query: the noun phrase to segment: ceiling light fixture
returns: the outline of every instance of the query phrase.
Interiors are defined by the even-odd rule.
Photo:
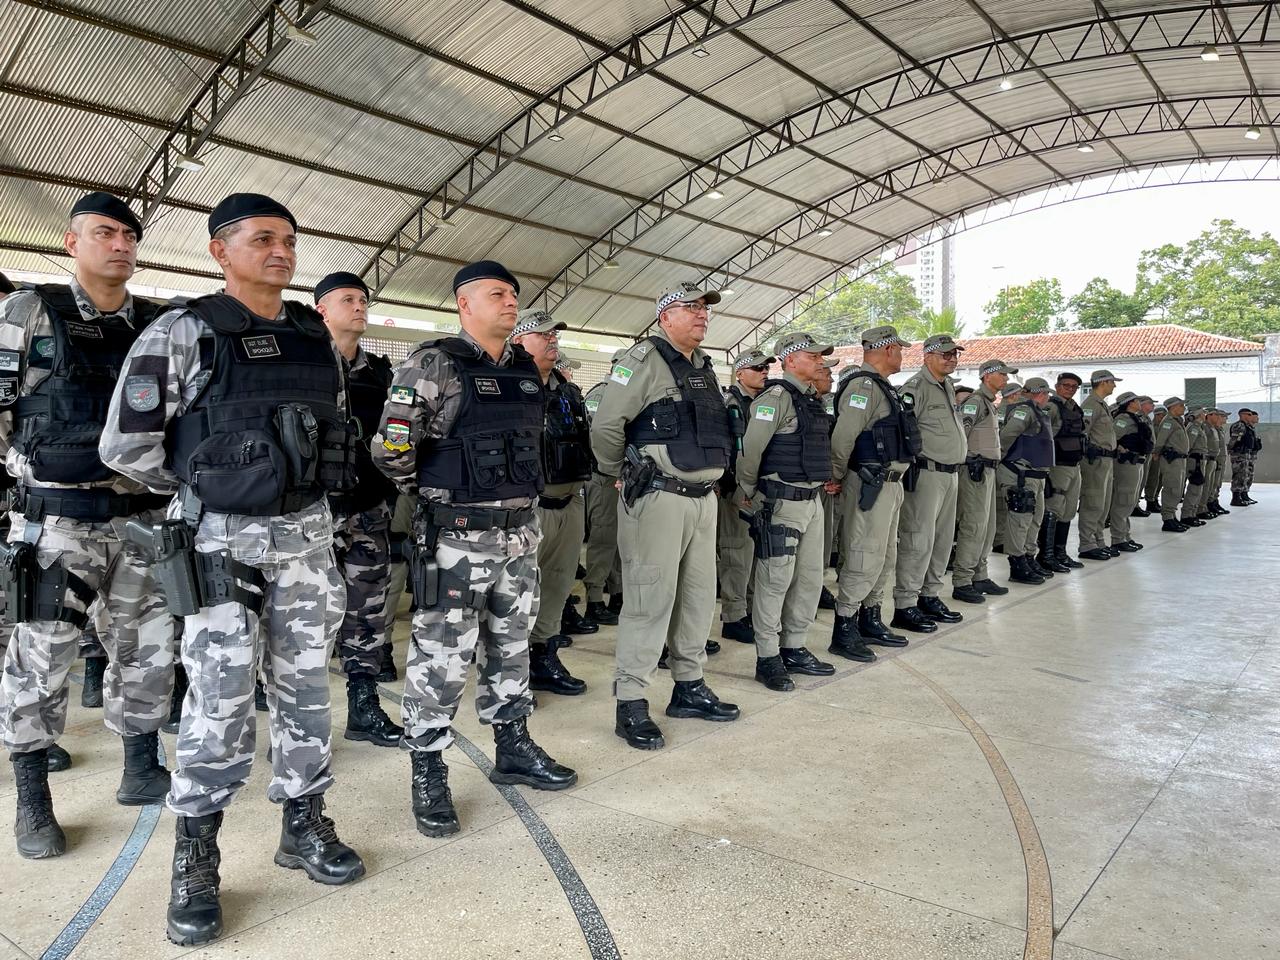
[[[548,134],[547,138],[549,142],[558,143],[563,141],[564,137],[558,133],[554,131]]]
[[[1094,152],[1094,147],[1089,142],[1080,142],[1076,148],[1078,152],[1086,154]]]
[[[1215,62],[1219,61],[1220,57],[1218,49],[1214,44],[1207,44],[1201,49],[1200,58],[1206,62]]]
[[[701,59],[709,57],[709,53],[702,43],[699,43],[690,50],[694,57]]]
[[[1008,91],[1014,88],[1014,82],[1009,76],[1003,76],[999,83],[999,89],[1003,91]]]
[[[193,172],[199,172],[203,170],[205,165],[202,161],[190,155],[178,151],[174,151],[174,165],[178,168]]]
[[[834,233],[831,229],[827,228],[823,228],[816,233],[819,238],[825,238],[830,236]]]
[[[1257,126],[1250,126],[1246,131],[1244,135],[1247,140],[1255,141],[1261,138],[1262,134],[1261,129]]]
[[[731,288],[725,287],[718,292],[723,296],[733,296],[736,292]]]
[[[602,265],[605,270],[619,269],[620,263],[615,259],[611,257],[604,260]]]
[[[314,34],[302,27],[295,24],[291,23],[285,27],[284,35],[286,38],[302,47],[307,48],[315,46],[317,42],[317,38]]]
[[[705,197],[712,200],[719,200],[724,198],[724,194],[717,189],[713,188],[704,193]]]

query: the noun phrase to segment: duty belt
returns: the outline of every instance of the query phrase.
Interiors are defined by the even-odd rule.
[[[1173,461],[1188,458],[1189,454],[1182,453],[1168,448],[1167,447],[1162,449],[1161,454],[1166,460]]]
[[[993,469],[997,467],[1000,461],[993,458],[988,458],[974,455],[970,458],[981,463],[988,469]]]
[[[522,526],[532,521],[535,515],[534,507],[510,508],[494,508],[447,504],[430,503],[426,510],[428,521],[431,525],[442,530],[471,531],[498,528],[506,530]]]
[[[48,516],[57,516],[83,522],[105,522],[117,517],[132,516],[145,511],[165,507],[171,499],[168,495],[150,494],[122,495],[103,488],[86,489],[22,487],[19,499],[20,511],[28,521],[39,521]]]
[[[760,492],[764,494],[766,498],[793,501],[808,501],[817,498],[822,487],[801,487],[781,481],[762,479],[759,485]]]
[[[649,483],[649,490],[673,493],[680,496],[691,498],[699,498],[708,494],[717,487],[718,481],[709,481],[698,483],[688,482],[668,475],[657,473]]]
[[[904,471],[890,470],[886,472],[885,481],[891,483],[900,483],[905,473]]]
[[[932,470],[936,472],[949,473],[956,473],[962,464],[948,464],[935,461],[925,457],[918,457],[915,463],[922,469]]]
[[[1112,459],[1116,458],[1116,451],[1113,449],[1109,449],[1098,447],[1091,447],[1086,450],[1086,457],[1098,457]]]
[[[544,509],[553,510],[560,510],[569,506],[573,499],[573,495],[562,497],[549,497],[540,495],[538,499],[538,506]]]

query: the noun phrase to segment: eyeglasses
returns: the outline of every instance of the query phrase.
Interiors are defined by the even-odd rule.
[[[710,309],[706,303],[691,302],[678,302],[673,306],[679,306],[693,313],[710,314]]]
[[[938,352],[937,355],[946,359],[954,359],[958,358],[959,350],[950,350],[952,351]]]
[[[744,368],[753,372],[761,373],[766,372],[768,368],[767,365],[755,365]]]
[[[542,332],[534,330],[533,335],[537,336],[546,341],[558,340],[558,332],[553,330],[553,331]]]

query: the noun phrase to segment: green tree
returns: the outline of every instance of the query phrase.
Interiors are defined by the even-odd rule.
[[[823,291],[808,300],[799,302],[795,319],[786,325],[786,329],[803,329],[831,343],[839,345],[859,342],[860,331],[872,326],[891,323],[901,328],[910,322],[918,322],[922,308],[909,278],[889,264],[868,275],[847,283],[834,295],[821,299]]]
[[[1228,220],[1218,219],[1184,247],[1169,244],[1144,252],[1139,260],[1136,296],[1146,299],[1166,320],[1211,332],[1246,338],[1280,330],[1280,244],[1267,231],[1258,236]]]
[[[1042,333],[1059,324],[1065,308],[1065,302],[1060,283],[1056,278],[1039,278],[1024,286],[1010,286],[1002,289],[1001,293],[984,308],[989,317],[984,333],[988,336]]]
[[[1074,327],[1082,329],[1134,326],[1142,323],[1150,307],[1149,303],[1136,293],[1131,296],[1112,286],[1105,278],[1095,277],[1088,282],[1082,290],[1068,301],[1069,310],[1075,315]]]
[[[899,325],[899,332],[905,339],[920,341],[937,334],[948,334],[957,339],[961,336],[961,324],[954,306],[949,306],[936,313],[929,309],[922,310],[918,318],[908,318]]]

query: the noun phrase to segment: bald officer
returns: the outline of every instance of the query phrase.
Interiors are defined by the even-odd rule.
[[[842,485],[837,504],[842,559],[838,580],[836,617],[829,652],[855,661],[868,662],[876,658],[867,645],[906,646],[906,638],[887,629],[879,614],[885,589],[896,565],[898,520],[903,499],[902,480],[922,447],[914,414],[886,378],[901,370],[903,349],[911,344],[899,337],[895,327],[886,325],[862,332],[863,363],[844,377],[837,392],[834,407],[837,418],[831,445],[832,480]]]
[[[716,487],[729,463],[734,440],[727,411],[709,356],[699,348],[709,325],[709,308],[720,301],[720,294],[685,281],[656,299],[657,331],[632,347],[617,363],[591,426],[591,442],[601,473],[622,479],[618,524],[626,601],[619,619],[614,690],[617,699],[615,733],[636,749],[658,749],[666,745],[661,730],[651,718],[646,697],[665,643],[675,688],[665,713],[670,717],[732,722],[741,715],[736,705],[722,702],[702,679],[706,643],[715,607],[715,563]]]
[[[1114,555],[1104,541],[1104,524],[1109,514],[1116,452],[1116,434],[1114,420],[1105,400],[1114,392],[1116,383],[1121,381],[1108,370],[1100,369],[1091,374],[1092,391],[1081,406],[1085,421],[1084,459],[1081,465],[1081,492],[1079,529],[1081,558],[1104,562]]]
[[[928,337],[923,348],[924,367],[899,389],[904,405],[914,411],[922,441],[922,450],[913,467],[914,482],[907,490],[899,523],[893,625],[921,634],[936,631],[936,622],[955,623],[963,619],[961,614],[949,610],[938,595],[949,557],[955,529],[958,471],[963,468],[968,448],[964,427],[956,407],[953,383],[948,377],[955,370],[962,348],[947,334]]]
[[[956,546],[953,573],[953,599],[975,604],[985,602],[985,594],[1004,595],[1008,590],[993,583],[988,577],[987,560],[993,545],[995,530],[996,481],[995,472],[1001,453],[996,401],[1000,391],[1017,371],[997,358],[983,362],[979,368],[980,386],[960,402],[960,411],[968,442],[968,453],[958,484]]]
[[[1121,552],[1137,552],[1143,545],[1133,540],[1130,531],[1130,520],[1139,498],[1145,459],[1153,447],[1153,438],[1150,426],[1141,412],[1141,399],[1131,391],[1125,391],[1116,399],[1115,422],[1117,449],[1110,520],[1111,548]]]
[[[742,519],[735,494],[738,441],[731,456],[731,466],[721,483],[717,530],[721,611],[721,637],[752,644],[755,640],[749,609],[748,588],[754,564],[755,552],[746,522]],[[737,431],[745,431],[751,402],[758,396],[769,376],[769,367],[777,360],[758,349],[751,349],[739,355],[733,365],[735,382],[728,390],[725,401]]]

